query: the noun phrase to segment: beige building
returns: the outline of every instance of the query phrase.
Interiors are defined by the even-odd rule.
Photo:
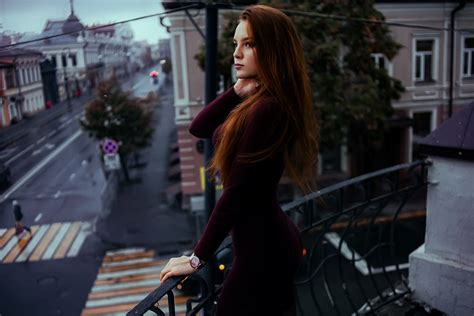
[[[433,130],[446,118],[449,96],[449,31],[436,31],[413,28],[390,26],[393,36],[403,47],[392,61],[388,61],[383,55],[373,54],[373,60],[381,67],[385,67],[391,75],[401,80],[406,89],[400,100],[392,102],[399,118],[413,118],[411,126],[401,126],[389,140],[393,146],[394,157],[390,161],[394,164],[412,161],[416,148],[416,142]],[[190,208],[192,196],[203,196],[202,180],[203,154],[198,151],[198,140],[189,134],[188,129],[191,119],[204,107],[204,74],[194,57],[205,42],[184,12],[169,14],[169,25],[174,86],[175,118],[178,129],[178,141],[180,158],[181,186],[184,208]],[[443,28],[449,28],[451,11],[456,7],[457,3],[438,1],[429,2],[409,1],[385,1],[376,1],[376,8],[384,14],[387,21],[409,24],[417,24]],[[474,33],[455,32],[454,75],[454,112],[474,99]],[[319,160],[318,171],[320,175],[347,175],[350,167],[346,147],[342,146],[336,151],[322,153]],[[455,28],[474,30],[474,4],[468,4],[456,14]],[[190,12],[201,29],[205,32],[205,9],[200,12]],[[168,2],[164,4],[165,9],[173,9],[178,5],[174,2]]]
[[[448,117],[448,111],[450,80],[450,32],[391,26],[391,30],[395,39],[403,46],[396,57],[390,62],[386,61],[385,66],[393,76],[401,80],[406,90],[400,100],[393,102],[393,106],[396,110],[413,119],[413,127],[409,128],[402,142],[400,162],[411,161],[415,155],[417,142],[433,130]],[[473,32],[454,32],[454,66],[453,113],[474,100],[474,3],[469,3],[462,9],[455,14],[455,29],[469,29]],[[378,1],[376,8],[383,13],[387,21],[392,22],[423,25],[438,28],[450,28],[451,13],[458,3],[447,1],[426,2],[412,1]]]

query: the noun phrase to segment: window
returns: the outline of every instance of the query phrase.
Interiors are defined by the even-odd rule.
[[[71,54],[70,56],[72,63],[73,66],[77,66],[77,63],[76,54]]]
[[[27,68],[28,83],[31,83],[32,81],[32,79],[31,68]]]
[[[62,65],[63,69],[65,67],[67,67],[67,56],[65,55],[61,55],[62,59]]]
[[[379,53],[373,53],[375,54],[371,54],[371,58],[377,68],[386,68],[386,63],[384,55]]]
[[[465,37],[464,40],[463,59],[462,57],[463,63],[463,77],[470,78],[474,78],[474,37]]]
[[[5,74],[6,89],[7,89],[15,87],[14,78],[14,72],[12,68],[7,68]]]
[[[26,69],[24,68],[22,69],[21,70],[20,79],[20,83],[21,85],[25,85],[27,82],[26,83],[27,78],[26,73]]]
[[[434,40],[430,39],[428,40],[416,40],[415,65],[415,81],[422,82],[431,82],[435,80],[434,71]]]
[[[56,56],[51,56],[51,62],[55,69],[57,66],[57,61]]]

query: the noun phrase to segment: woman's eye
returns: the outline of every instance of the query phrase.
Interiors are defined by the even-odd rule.
[[[251,48],[254,46],[249,42],[248,42],[243,45],[247,48]]]

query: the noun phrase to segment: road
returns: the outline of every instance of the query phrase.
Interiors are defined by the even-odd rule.
[[[79,315],[84,307],[106,250],[110,245],[104,243],[93,233],[94,223],[101,211],[100,193],[106,181],[102,171],[97,142],[93,140],[80,129],[79,120],[83,115],[86,99],[74,100],[72,111],[67,111],[66,107],[55,109],[43,119],[22,123],[27,131],[23,137],[0,150],[0,160],[10,166],[12,174],[12,185],[0,192],[0,315]],[[162,84],[154,85],[149,77],[148,70],[123,83],[123,88],[132,91],[135,96],[144,97],[151,91],[157,91]],[[31,239],[19,240],[14,234],[14,220],[10,205],[13,199],[18,200],[25,216],[24,223],[33,228],[33,235]]]

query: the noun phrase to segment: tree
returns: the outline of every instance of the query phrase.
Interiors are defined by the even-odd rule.
[[[353,164],[353,175],[360,174],[371,171],[378,165],[374,163],[376,153],[380,150],[384,135],[388,131],[387,122],[394,112],[390,101],[399,98],[404,89],[400,81],[390,77],[385,68],[376,66],[370,54],[381,54],[391,61],[401,47],[392,37],[387,26],[382,24],[358,22],[351,20],[292,16],[303,42],[314,92],[314,99],[320,112],[322,128],[321,141],[322,149],[334,147],[346,142]],[[300,11],[342,16],[359,19],[374,20],[384,20],[384,16],[374,8],[373,1],[362,0],[316,1],[295,1],[291,9]]]
[[[153,129],[151,126],[152,120],[152,107],[147,105],[153,99],[140,99],[131,97],[129,93],[124,92],[120,89],[120,85],[116,79],[113,78],[100,84],[97,91],[97,98],[88,103],[85,110],[85,117],[80,123],[82,128],[88,132],[90,136],[100,141],[109,138],[113,139],[119,143],[119,153],[122,164],[122,168],[126,181],[130,181],[127,164],[127,160],[130,154],[135,152],[150,145]]]
[[[290,15],[297,28],[303,44],[314,95],[315,106],[321,122],[321,151],[334,148],[346,143],[353,160],[353,175],[365,173],[375,169],[373,155],[380,150],[384,135],[388,130],[387,121],[394,112],[390,101],[399,98],[404,89],[400,81],[391,77],[383,67],[377,67],[370,56],[374,53],[383,54],[388,60],[392,59],[401,47],[392,37],[387,26],[382,24],[357,22],[345,19],[336,19]],[[274,0],[265,2],[277,7],[291,10],[374,20],[384,20],[384,16],[374,8],[372,0],[337,0],[333,1],[317,0],[298,0],[282,1]],[[230,71],[233,61],[232,54],[233,50],[232,39],[237,22],[235,17],[228,13],[227,20],[219,42],[218,63],[218,72],[225,78],[230,78]],[[196,55],[202,68],[204,63],[204,50]]]

